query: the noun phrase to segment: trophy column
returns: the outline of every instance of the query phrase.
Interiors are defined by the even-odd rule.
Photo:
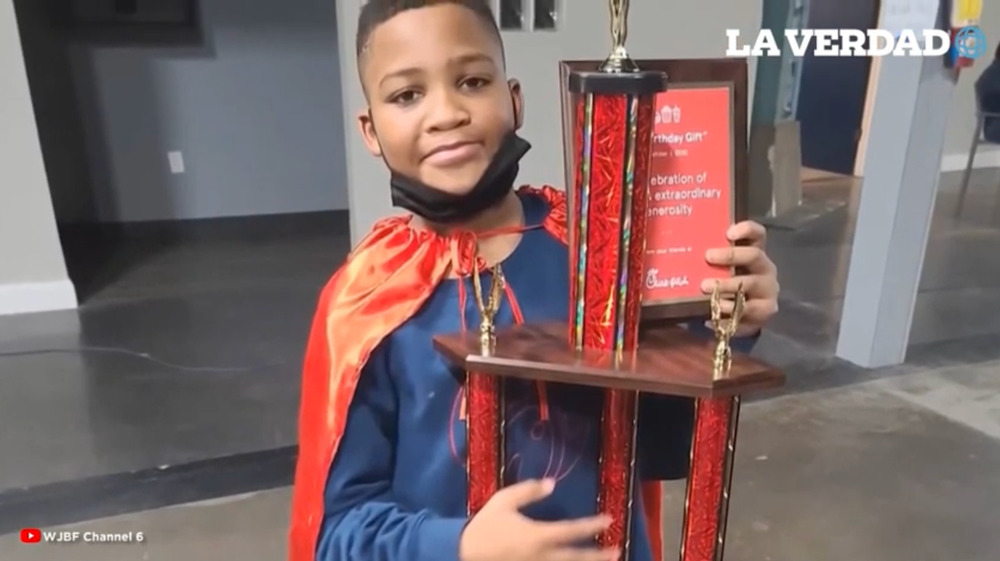
[[[468,448],[466,469],[468,478],[467,509],[470,516],[475,515],[503,485],[505,462],[505,403],[502,378],[482,372],[468,371],[467,375],[464,400]],[[491,355],[495,347],[494,318],[499,308],[504,280],[501,268],[498,264],[492,271],[492,280],[488,298],[484,300],[478,266],[473,272],[474,290],[477,306],[481,315],[479,330],[479,350],[485,356]]]
[[[702,398],[696,400],[694,429],[683,526],[681,538],[681,561],[721,561],[723,557],[732,469],[735,447],[740,401],[738,397]]]
[[[633,355],[638,346],[651,144],[655,95],[667,89],[664,73],[639,71],[624,50],[627,3],[611,1],[613,53],[597,72],[571,72],[568,85],[574,99],[572,157],[575,173],[569,196],[571,283],[569,345],[577,351],[592,350],[603,351],[610,368]],[[603,406],[598,510],[611,516],[614,523],[598,539],[601,546],[623,548],[623,560],[631,557],[633,499],[636,493],[635,446],[638,406],[638,392],[608,388]]]

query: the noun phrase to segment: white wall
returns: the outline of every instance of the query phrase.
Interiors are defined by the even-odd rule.
[[[959,81],[953,93],[951,105],[949,109],[949,123],[946,131],[942,171],[950,171],[965,168],[975,125],[974,113],[975,109],[974,84],[984,69],[992,62],[997,43],[1000,38],[1000,2],[983,2],[983,10],[980,25],[988,40],[988,49],[986,55],[976,61],[973,67],[961,71]],[[1000,167],[1000,146],[982,145],[978,151],[976,161],[977,167]]]
[[[535,146],[524,160],[520,182],[536,184],[549,183],[562,188],[563,181],[558,61],[568,59],[603,59],[609,52],[608,4],[602,0],[562,0],[565,9],[559,32],[505,33],[509,75],[522,81],[526,98],[526,124],[521,134]],[[628,45],[634,58],[711,58],[724,56],[727,41],[724,29],[738,28],[743,36],[757,36],[761,19],[762,0],[701,0],[694,2],[664,2],[660,0],[632,1]],[[381,162],[366,151],[353,123],[353,117],[365,105],[358,82],[354,46],[357,18],[362,0],[340,0],[336,2],[341,58],[341,73],[346,125],[347,170],[352,236],[356,242],[377,219],[394,212],[390,205],[388,174]],[[751,60],[749,92],[754,92],[755,63]]]
[[[74,65],[100,219],[104,222],[185,219],[346,209],[343,115],[340,94],[336,14],[329,0],[204,0],[200,2],[205,40],[204,47],[155,47],[147,45],[104,46],[79,42],[74,51]],[[182,151],[186,170],[182,175],[169,172],[167,151]]]
[[[4,0],[0,5],[0,314],[71,308],[77,306],[74,288],[68,277],[57,232],[32,106],[18,30],[12,3]]]

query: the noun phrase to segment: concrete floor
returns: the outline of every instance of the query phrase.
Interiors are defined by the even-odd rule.
[[[726,561],[841,561],[848,559],[891,561],[995,561],[1000,545],[1000,535],[994,531],[998,514],[996,472],[1000,462],[1000,361],[971,367],[931,370],[916,375],[878,380],[849,387],[788,396],[749,404],[744,408],[731,510]],[[284,488],[217,501],[191,504],[53,528],[47,530],[144,533],[142,544],[20,544],[17,535],[0,536],[0,555],[6,561],[48,561],[62,558],[77,561],[158,561],[230,559],[269,561],[283,559],[290,490]],[[666,491],[667,551],[676,552],[683,496],[683,484],[674,484]]]
[[[349,249],[342,218],[334,216],[329,226],[286,224],[298,218],[271,219],[265,240],[248,234],[239,221],[183,237],[149,232],[100,252],[102,278],[82,270],[89,297],[79,310],[0,318],[0,384],[0,420],[32,418],[30,430],[0,431],[0,449],[17,450],[19,454],[0,454],[0,490],[33,487],[61,481],[133,471],[152,466],[166,466],[294,444],[301,356],[319,290]]]
[[[89,298],[79,311],[0,318],[0,427],[0,504],[0,560],[57,559],[55,547],[72,548],[71,559],[279,559],[283,557],[302,345],[318,290],[348,250],[342,225],[320,216],[305,221],[275,221],[254,234],[237,222],[182,238],[146,233],[101,255],[97,268],[74,267]],[[1000,313],[1000,171],[977,172],[963,213],[955,215],[955,175],[945,176],[935,215],[907,365],[870,372],[831,358],[853,227],[853,204],[800,230],[770,232],[770,253],[779,266],[783,290],[782,310],[761,341],[757,354],[787,370],[789,386],[745,405],[726,560],[820,561],[838,559],[930,561],[995,559],[1000,540],[991,530],[1000,514],[1000,490],[995,475],[1000,464]],[[144,531],[148,539],[141,545],[21,545],[15,532],[25,525],[52,530],[70,524],[102,531],[129,528]],[[808,197],[855,200],[856,184],[844,181],[810,185]],[[681,488],[668,491],[668,519],[676,530]],[[224,502],[200,503],[203,499],[230,496]]]

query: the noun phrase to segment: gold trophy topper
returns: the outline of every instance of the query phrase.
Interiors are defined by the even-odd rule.
[[[738,286],[735,298],[733,311],[728,320],[722,319],[721,307],[722,299],[719,285],[717,281],[711,299],[711,325],[716,337],[716,346],[713,358],[713,378],[717,380],[728,376],[732,361],[732,354],[730,342],[738,327],[745,308],[745,294],[742,283]]]
[[[504,281],[502,270],[499,265],[493,266],[490,293],[485,303],[484,301],[479,271],[479,267],[474,267],[473,280],[476,302],[481,315],[479,328],[481,352],[484,356],[491,356],[495,350],[496,341],[495,324],[494,320],[500,306]]]
[[[611,27],[612,52],[599,69],[603,72],[614,73],[634,72],[638,71],[638,67],[631,59],[625,47],[628,31],[627,23],[630,0],[609,0]]]

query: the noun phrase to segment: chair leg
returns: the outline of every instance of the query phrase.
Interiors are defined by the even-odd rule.
[[[976,153],[980,140],[984,122],[981,118],[977,124],[971,145],[966,167],[964,171],[963,178],[960,187],[959,198],[956,210],[956,214],[960,214],[964,206],[964,202]]]

